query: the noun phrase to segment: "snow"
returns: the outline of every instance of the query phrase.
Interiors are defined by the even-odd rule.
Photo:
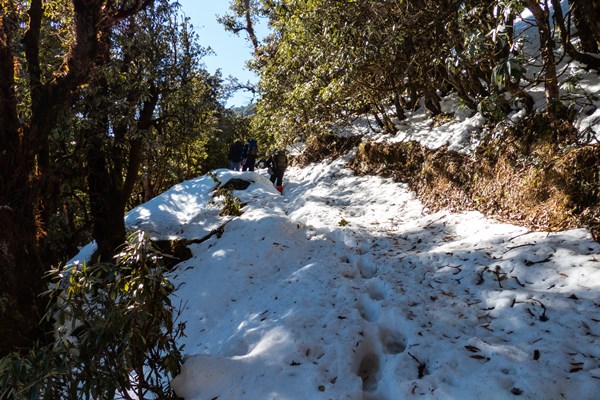
[[[447,144],[448,150],[463,153],[469,153],[476,145],[474,138],[482,131],[485,120],[481,114],[459,106],[457,99],[445,99],[448,104],[453,106],[443,106],[443,110],[448,107],[448,113],[452,110],[453,116],[449,120],[436,123],[425,109],[421,108],[414,112],[406,111],[406,119],[395,123],[398,130],[394,136],[390,137],[383,133],[365,133],[365,139],[377,142],[386,142],[390,143],[403,142],[411,140],[416,141],[431,149],[437,149]]]
[[[180,319],[186,323],[186,337],[182,339],[186,361],[171,386],[184,400],[325,399],[387,400],[404,399],[597,399],[600,386],[600,246],[585,228],[549,234],[495,221],[475,212],[429,212],[405,184],[375,176],[354,176],[346,166],[353,153],[344,157],[286,171],[283,197],[271,184],[264,169],[253,172],[213,171],[222,184],[235,177],[253,182],[247,189],[232,192],[245,204],[239,217],[220,216],[219,204],[211,203],[216,182],[208,175],[184,182],[128,213],[126,223],[132,229],[143,229],[156,239],[185,239],[198,242],[190,245],[193,257],[177,265],[170,276],[175,286],[173,304],[182,304]],[[399,122],[395,136],[369,132],[366,119],[357,120],[350,134],[361,133],[376,141],[417,140],[433,149],[447,144],[451,150],[467,152],[474,146],[473,136],[483,129],[482,115],[459,108],[456,99],[444,99],[443,110],[455,112],[455,119],[436,123],[421,109]],[[579,114],[578,127],[597,133],[600,111],[592,107]],[[581,70],[581,87],[598,96],[598,75]],[[84,259],[95,249],[90,243],[78,257]],[[212,234],[222,226],[222,235]]]
[[[125,220],[131,229],[143,229],[156,239],[206,240],[189,246],[194,257],[177,265],[170,277],[177,288],[173,302],[183,305],[180,320],[186,322],[186,337],[182,339],[186,361],[171,386],[186,400],[235,399],[392,399],[417,397],[427,399],[595,399],[600,388],[600,246],[585,229],[553,233],[529,231],[522,227],[495,222],[478,213],[428,212],[405,184],[375,176],[355,176],[345,167],[352,153],[344,157],[286,171],[283,197],[273,187],[263,169],[255,172],[213,171],[222,184],[235,177],[253,182],[247,189],[233,192],[245,204],[241,217],[220,217],[219,202],[211,203],[216,182],[208,175],[184,182],[129,212]],[[93,250],[93,243],[79,255],[83,258]],[[451,128],[440,140],[452,141]],[[221,237],[210,234],[223,226]]]
[[[362,134],[368,140],[379,142],[385,141],[390,143],[414,140],[431,149],[437,149],[446,145],[449,150],[469,155],[478,145],[478,136],[487,129],[485,119],[481,114],[462,105],[456,95],[451,94],[441,100],[442,112],[454,117],[436,124],[424,107],[420,107],[416,112],[405,110],[406,120],[394,121],[397,131],[394,136],[381,132],[372,132],[368,127],[377,125],[374,120],[369,121],[364,117],[355,122],[352,127],[346,128],[344,134],[349,135]],[[561,48],[557,48],[556,55],[558,74],[561,83],[560,98],[573,104],[577,113],[574,124],[580,132],[584,132],[591,143],[598,143],[600,139],[598,128],[600,121],[599,97],[600,93],[600,80],[597,71],[586,67],[580,63],[563,56]],[[526,81],[543,81],[539,78],[543,72],[539,52],[539,33],[535,27],[535,20],[530,11],[526,10],[515,21],[515,42],[521,42],[526,54]],[[539,83],[536,85],[528,86],[526,90],[533,100],[533,110],[544,111],[546,104],[544,85]],[[511,111],[507,119],[516,123],[526,115],[526,110],[522,108]],[[561,0],[563,15],[569,12],[569,1]],[[507,91],[505,100],[510,101],[512,96]],[[396,119],[391,112],[389,118]],[[553,25],[554,19],[549,22]],[[568,80],[571,84],[567,85]]]
[[[585,229],[554,233],[531,232],[522,227],[494,222],[478,213],[428,212],[404,184],[375,176],[356,177],[344,166],[352,154],[334,161],[328,160],[302,168],[288,168],[283,197],[273,188],[263,169],[255,172],[214,171],[220,183],[235,177],[253,182],[247,189],[233,192],[246,204],[240,217],[220,217],[218,204],[209,203],[215,183],[209,175],[185,182],[131,211],[126,219],[131,228],[143,228],[156,238],[205,239],[215,227],[224,226],[223,234],[189,246],[194,257],[179,264],[170,277],[177,288],[173,301],[184,305],[180,319],[187,324],[184,350],[186,357],[181,373],[171,382],[178,395],[188,400],[233,399],[392,399],[417,397],[427,399],[594,399],[600,387],[600,297],[600,246]]]

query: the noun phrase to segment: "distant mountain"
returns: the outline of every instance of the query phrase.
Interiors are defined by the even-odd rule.
[[[230,108],[230,110],[234,112],[235,113],[245,116],[250,116],[254,114],[255,114],[255,105],[256,104],[252,103],[244,106],[239,106]]]

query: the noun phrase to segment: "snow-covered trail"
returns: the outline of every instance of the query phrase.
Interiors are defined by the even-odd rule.
[[[365,360],[376,372],[372,380],[389,378],[390,383],[403,379],[397,373],[402,369],[411,393],[416,393],[415,375],[445,371],[449,380],[460,370],[458,354],[491,365],[481,369],[482,396],[490,396],[490,367],[506,376],[497,381],[499,398],[505,398],[507,389],[515,393],[526,392],[526,397],[560,398],[564,393],[564,385],[577,380],[578,376],[563,374],[580,372],[584,365],[592,367],[589,396],[595,396],[593,388],[600,389],[599,352],[586,353],[568,339],[578,335],[589,336],[588,343],[596,343],[600,330],[600,266],[599,247],[585,230],[557,233],[532,233],[521,227],[493,223],[475,212],[456,215],[445,212],[427,215],[405,187],[377,177],[344,177],[334,173],[318,183],[312,193],[321,191],[329,212],[306,204],[290,213],[290,217],[302,220],[306,215],[334,227],[337,217],[349,222],[346,229],[336,229],[332,235],[340,235],[347,246],[348,266],[342,269],[344,277],[352,280],[350,286],[359,288],[356,305],[370,335],[370,345],[375,350]],[[529,380],[534,381],[540,377],[547,379],[547,385],[530,391],[525,389]],[[365,388],[377,392],[377,383],[365,381]],[[310,170],[304,170],[298,178],[310,181]],[[421,393],[434,393],[437,385],[433,384]],[[388,399],[401,392],[389,387]],[[414,366],[417,359],[425,366],[421,372]],[[476,398],[477,384],[467,383]],[[412,357],[410,347],[416,355],[425,351],[428,356]],[[465,371],[476,383],[477,376]],[[374,186],[381,190],[369,190]]]
[[[405,186],[379,177],[355,177],[345,168],[343,159],[302,169],[292,168],[286,173],[284,197],[265,186],[261,173],[255,174],[257,184],[235,194],[248,204],[243,215],[229,222],[222,236],[191,247],[194,257],[179,266],[174,275],[178,298],[187,303],[181,318],[187,322],[186,352],[189,357],[174,385],[179,395],[189,399],[399,399],[415,397],[434,399],[505,399],[509,398],[546,399],[593,399],[600,388],[600,266],[600,247],[584,229],[553,234],[533,233],[517,226],[494,223],[477,213],[428,213]]]

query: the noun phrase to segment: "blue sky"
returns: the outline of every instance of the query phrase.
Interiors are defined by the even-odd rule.
[[[257,82],[257,77],[245,67],[246,61],[251,58],[251,45],[245,36],[238,36],[226,31],[223,26],[216,21],[218,15],[223,15],[227,13],[230,1],[224,0],[179,0],[182,12],[190,18],[191,22],[199,36],[200,44],[205,47],[210,47],[216,55],[204,57],[204,62],[209,72],[213,73],[220,68],[224,77],[233,76],[244,82],[248,81]],[[239,106],[248,104],[251,99],[251,94],[241,91],[228,101],[227,106]]]

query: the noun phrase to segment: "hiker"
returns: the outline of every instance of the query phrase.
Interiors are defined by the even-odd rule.
[[[287,156],[285,150],[279,149],[274,152],[266,161],[270,176],[270,180],[276,187],[279,192],[283,195],[283,176],[288,163]]]
[[[243,153],[243,159],[244,157],[243,166],[243,171],[249,170],[254,172],[256,158],[258,154],[258,150],[257,141],[251,138],[244,146]]]
[[[228,155],[229,164],[229,168],[233,170],[240,171],[241,167],[242,159],[242,155],[243,145],[241,141],[237,140],[230,147]]]

